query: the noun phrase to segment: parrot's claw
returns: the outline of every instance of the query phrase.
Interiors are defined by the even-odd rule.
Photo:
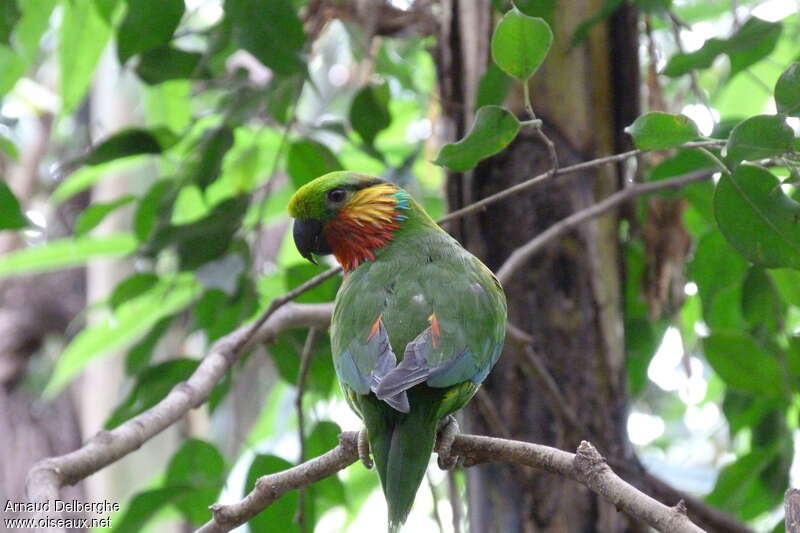
[[[358,452],[359,458],[363,465],[368,469],[372,469],[373,465],[373,462],[370,456],[370,450],[368,438],[368,434],[366,428],[359,431],[358,438]]]
[[[435,449],[438,455],[437,461],[441,470],[450,470],[456,466],[459,458],[451,454],[451,449],[456,437],[460,432],[459,426],[454,416],[449,415],[440,421]]]

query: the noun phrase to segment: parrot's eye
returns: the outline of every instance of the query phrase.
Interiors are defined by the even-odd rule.
[[[336,188],[331,190],[327,193],[327,199],[332,203],[339,203],[343,202],[346,198],[347,194],[345,190],[340,188]]]

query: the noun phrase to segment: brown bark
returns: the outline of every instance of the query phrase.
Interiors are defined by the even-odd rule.
[[[512,323],[524,333],[516,336],[533,339],[533,345],[508,342],[504,355],[466,414],[467,430],[572,449],[583,439],[590,440],[626,480],[670,507],[685,499],[690,518],[706,530],[721,532],[750,531],[735,520],[647,474],[635,457],[626,432],[628,401],[624,360],[621,289],[624,275],[618,242],[619,219],[627,214],[612,212],[580,227],[538,254],[505,285]],[[535,113],[544,121],[544,130],[557,147],[561,167],[630,149],[630,141],[623,130],[639,113],[638,19],[634,8],[625,4],[609,19],[596,25],[582,45],[571,47],[574,28],[599,10],[603,0],[560,0],[551,22],[556,38],[547,60],[529,84]],[[562,478],[495,465],[469,469],[469,523],[472,532],[641,531],[642,527],[584,488]],[[449,230],[495,270],[514,250],[566,217],[619,191],[625,169],[605,166],[553,179],[450,225]],[[436,58],[447,142],[464,136],[471,123],[475,85],[489,61],[488,48],[476,45],[474,41],[489,42],[494,15],[488,1],[444,0]],[[535,132],[526,131],[502,153],[481,163],[474,171],[448,176],[447,195],[451,211],[509,187],[550,169],[549,152]],[[525,115],[520,90],[510,95],[508,105],[521,116]],[[554,392],[542,386],[555,383]]]
[[[612,214],[585,225],[531,261],[505,288],[509,297],[510,321],[533,336],[535,352],[543,356],[543,363],[560,388],[566,407],[577,415],[577,424],[566,424],[521,368],[523,350],[509,343],[502,359],[485,384],[484,401],[492,401],[510,438],[553,445],[563,449],[575,449],[582,439],[592,440],[603,454],[621,462],[633,459],[626,432],[627,402],[621,322],[621,263],[617,240],[617,215]],[[601,7],[602,0],[572,0],[559,2],[553,23],[555,42],[548,59],[530,84],[533,106],[548,135],[555,142],[562,166],[604,155],[620,150],[620,129],[636,104],[636,94],[621,95],[620,86],[637,91],[635,52],[622,55],[624,64],[615,69],[613,49],[635,39],[636,27],[627,11],[616,18],[622,22],[612,33],[604,23],[596,26],[585,43],[570,50],[571,37],[577,25]],[[469,470],[470,524],[474,532],[556,531],[622,531],[635,529],[624,515],[583,487],[562,478],[498,466],[487,466]],[[493,268],[497,268],[513,250],[564,217],[618,190],[620,180],[614,169],[599,169],[555,180],[469,218],[450,230]],[[469,126],[477,69],[486,67],[489,51],[466,43],[489,40],[492,12],[488,2],[453,1],[450,20],[443,33],[438,54],[443,101],[459,103],[444,109],[453,126],[454,138],[462,135]],[[449,176],[448,195],[451,210],[506,188],[549,168],[550,162],[546,148],[533,133],[525,132],[506,151],[482,163],[471,173]],[[467,413],[468,430],[478,433],[492,432],[492,427],[476,408]],[[511,108],[523,115],[519,94],[511,95]],[[469,18],[472,31],[464,31],[463,21]],[[485,34],[476,35],[475,28],[488,28]]]

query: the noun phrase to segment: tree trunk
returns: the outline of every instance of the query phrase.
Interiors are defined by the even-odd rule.
[[[548,401],[529,371],[531,355],[510,342],[473,408],[466,413],[469,432],[505,435],[573,451],[582,440],[590,440],[607,458],[624,461],[634,458],[626,433],[627,401],[621,303],[622,264],[618,244],[618,215],[613,213],[584,225],[537,255],[504,286],[509,299],[509,321],[532,336],[535,353],[557,383],[563,401]],[[626,7],[608,24],[598,23],[581,45],[569,49],[575,28],[599,10],[604,0],[564,0],[559,2],[551,23],[556,38],[548,59],[530,83],[534,111],[544,122],[544,130],[556,145],[562,167],[620,150],[620,132],[637,110],[638,73],[635,16]],[[473,532],[504,532],[623,531],[637,529],[623,514],[582,486],[556,476],[500,466],[482,466],[468,471],[470,525]],[[554,223],[616,191],[622,182],[615,168],[605,167],[559,178],[499,203],[448,228],[494,270],[517,248]],[[451,126],[452,138],[462,137],[471,123],[476,83],[489,60],[488,45],[494,24],[490,1],[453,0],[444,19],[437,58],[445,114]],[[506,151],[480,164],[473,172],[449,176],[447,195],[452,210],[550,169],[547,147],[531,132],[524,132]],[[523,116],[520,91],[509,98],[511,109]]]

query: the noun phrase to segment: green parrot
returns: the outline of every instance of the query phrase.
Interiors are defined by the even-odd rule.
[[[405,190],[375,177],[345,171],[326,174],[301,187],[289,201],[289,214],[294,218],[293,237],[300,254],[314,262],[314,255],[334,254],[346,274],[336,297],[331,326],[333,364],[348,403],[364,422],[369,443],[388,506],[389,532],[397,532],[407,517],[431,456],[440,421],[467,404],[500,356],[504,342],[507,310],[504,291],[490,270],[445,232]]]

